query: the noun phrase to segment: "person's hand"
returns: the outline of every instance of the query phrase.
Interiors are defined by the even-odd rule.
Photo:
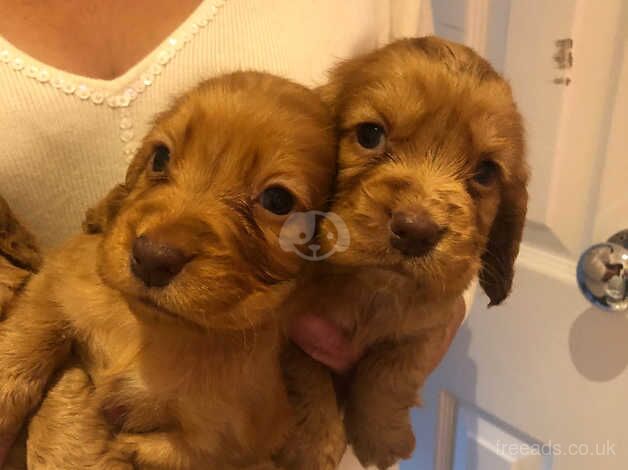
[[[289,330],[289,334],[293,342],[314,359],[322,363],[338,374],[342,374],[350,370],[359,360],[364,352],[356,348],[345,333],[337,326],[327,319],[311,313],[304,313],[294,320]],[[451,321],[446,330],[446,334],[440,346],[433,351],[433,355],[428,359],[430,372],[434,370],[444,357],[464,318],[465,312],[465,304],[463,298],[459,297],[453,307],[454,311],[451,314]]]
[[[337,373],[341,374],[350,370],[362,355],[363,351],[355,348],[350,339],[339,327],[323,317],[314,314],[307,313],[297,316],[290,326],[289,335],[293,342],[314,359],[325,365]]]

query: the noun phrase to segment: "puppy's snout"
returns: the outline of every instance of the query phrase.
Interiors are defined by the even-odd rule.
[[[406,256],[413,257],[419,257],[425,255],[436,245],[443,235],[444,231],[439,225],[435,223],[428,213],[423,210],[412,212],[397,212],[393,213],[390,224],[391,236],[391,245]]]
[[[138,278],[148,287],[164,287],[176,276],[190,259],[180,250],[171,246],[157,242],[144,235],[134,239],[132,250],[131,265],[131,269],[134,275]]]

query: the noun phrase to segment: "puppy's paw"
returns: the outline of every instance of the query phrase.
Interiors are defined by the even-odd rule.
[[[362,410],[358,412],[354,410],[347,410],[345,421],[348,439],[357,458],[363,466],[374,465],[381,470],[387,469],[399,461],[410,457],[415,447],[415,437],[410,422],[408,412],[405,417],[397,416],[392,416],[389,421],[384,421],[386,416],[374,416],[367,410]]]
[[[120,466],[120,470],[124,470],[131,469],[136,467],[135,463],[138,450],[140,444],[138,436],[133,434],[119,433],[109,445],[108,451],[103,460],[109,463]]]
[[[288,444],[280,453],[276,460],[280,467],[289,470],[335,470],[343,456],[347,443],[344,427],[341,421],[328,422],[326,427],[321,429],[316,433],[308,433],[299,431],[288,440]]]

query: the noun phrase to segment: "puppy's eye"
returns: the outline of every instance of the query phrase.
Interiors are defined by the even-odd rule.
[[[294,196],[289,191],[282,187],[278,186],[271,186],[263,191],[260,197],[260,203],[265,209],[277,215],[285,215],[292,211],[295,204]]]
[[[385,132],[383,127],[375,123],[368,122],[359,124],[356,129],[356,135],[358,143],[363,147],[367,149],[374,149],[383,143],[385,136]]]
[[[479,184],[483,186],[488,186],[494,182],[498,175],[499,169],[497,164],[491,160],[484,160],[479,163],[473,176],[473,180]]]
[[[170,158],[170,150],[166,146],[162,145],[158,145],[154,150],[152,160],[152,171],[156,173],[163,173],[167,168]]]

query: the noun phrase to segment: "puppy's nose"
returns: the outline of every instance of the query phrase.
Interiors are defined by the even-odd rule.
[[[176,276],[190,259],[180,250],[167,245],[156,242],[145,236],[140,236],[133,242],[131,262],[131,269],[134,275],[140,279],[147,287],[164,287]]]
[[[413,213],[403,212],[396,212],[392,215],[390,228],[391,232],[391,245],[400,251],[405,255],[411,257],[419,257],[428,253],[438,242],[442,236],[444,230],[436,224],[426,211],[418,211]]]

